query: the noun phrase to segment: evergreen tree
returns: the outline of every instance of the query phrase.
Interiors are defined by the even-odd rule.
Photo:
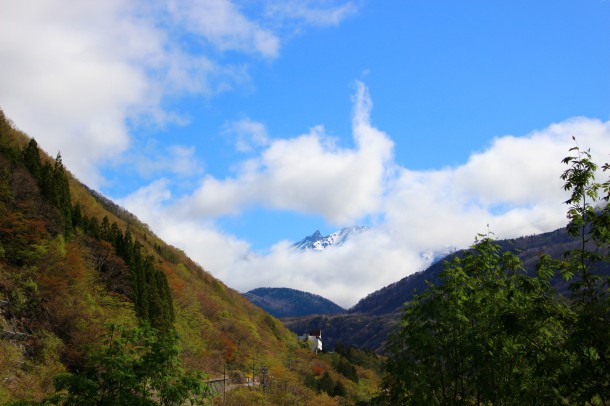
[[[115,221],[114,221],[110,227],[110,232],[108,237],[109,237],[107,241],[111,243],[115,248],[118,254],[119,250],[119,246],[122,244],[123,236],[122,232]]]
[[[100,238],[99,226],[99,222],[97,218],[98,217],[92,216],[86,223],[86,229],[88,234],[97,239]]]
[[[61,154],[58,152],[53,169],[53,175],[56,191],[57,189],[56,205],[63,217],[65,234],[68,235],[72,230],[72,210],[71,197],[69,183],[67,174],[63,165]]]
[[[102,220],[102,222],[99,231],[100,238],[109,242],[113,240],[108,216],[104,216]]]
[[[139,253],[135,256],[134,260],[130,266],[134,281],[135,303],[138,316],[144,320],[149,320],[149,287],[148,280],[150,279],[147,274],[150,273],[150,269],[147,269],[146,264],[144,264]]]
[[[23,157],[24,164],[38,184],[40,185],[42,178],[42,167],[38,145],[36,141],[32,138],[29,142],[27,146],[22,153]]]
[[[62,161],[61,154],[58,153],[54,165],[47,161],[43,166],[41,163],[39,150],[35,140],[32,138],[22,153],[24,163],[38,184],[45,199],[58,209],[62,222],[63,229],[66,236],[70,234],[72,230],[72,208],[70,190],[68,178]]]
[[[170,331],[173,327],[174,317],[172,296],[165,274],[161,271],[155,268],[155,260],[153,256],[143,254],[143,248],[139,240],[134,241],[129,228],[123,233],[116,223],[109,224],[109,220],[106,215],[102,221],[102,225],[97,227],[97,220],[95,226],[98,234],[113,245],[118,256],[122,258],[130,270],[132,278],[133,299],[137,316],[155,328],[161,331]]]
[[[84,224],[82,211],[81,207],[80,202],[77,202],[72,212],[72,224],[74,228],[78,227],[82,228]]]
[[[53,170],[51,163],[47,161],[44,164],[41,171],[41,184],[40,184],[43,196],[56,207],[57,195],[56,185],[54,181]]]

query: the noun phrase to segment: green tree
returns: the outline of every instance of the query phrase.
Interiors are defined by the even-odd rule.
[[[45,199],[58,209],[62,221],[65,235],[69,235],[72,230],[72,212],[71,197],[68,176],[63,164],[61,154],[58,154],[53,165],[48,161],[42,166],[36,141],[33,138],[22,152],[24,163],[38,184]]]
[[[333,363],[335,370],[354,382],[358,383],[359,380],[355,366],[345,357],[344,357],[339,354],[338,360]]]
[[[565,182],[564,189],[571,192],[570,198],[565,202],[569,207],[567,215],[569,222],[567,227],[569,234],[577,238],[581,245],[576,249],[567,251],[562,261],[547,261],[552,265],[556,266],[565,277],[570,280],[570,299],[576,315],[567,344],[567,348],[575,359],[565,379],[569,383],[566,394],[580,404],[605,404],[610,401],[610,277],[604,277],[598,272],[601,264],[610,262],[610,209],[607,204],[610,199],[610,182],[599,183],[594,180],[598,166],[593,162],[589,151],[583,151],[577,146],[570,150],[573,154],[563,159],[563,163],[570,167],[560,176]],[[602,168],[606,172],[610,167],[606,163]]]
[[[78,202],[74,207],[72,211],[72,223],[73,227],[83,227],[85,222],[83,217],[82,210],[80,202]]]
[[[345,387],[341,381],[337,381],[333,389],[332,396],[339,396],[343,397],[346,396],[347,392]]]
[[[187,401],[191,404],[203,404],[208,394],[202,373],[182,370],[175,337],[168,335],[160,335],[157,331],[146,326],[132,329],[112,325],[109,329],[101,347],[94,350],[89,354],[87,365],[83,371],[68,373],[58,376],[55,380],[56,393],[47,399],[47,403],[66,405],[180,405]]]
[[[38,145],[36,141],[32,138],[29,142],[27,146],[23,151],[23,160],[26,167],[37,182],[40,185],[42,178],[42,167]]]
[[[537,275],[532,277],[525,274],[517,257],[509,252],[502,253],[499,246],[486,234],[469,251],[446,265],[438,286],[432,286],[405,306],[400,326],[391,339],[392,354],[388,359],[381,398],[388,404],[587,404],[592,405],[607,404],[610,400],[610,278],[599,272],[610,263],[610,182],[599,183],[594,180],[598,167],[592,160],[589,151],[583,151],[577,146],[570,150],[571,154],[562,161],[569,167],[561,176],[565,190],[570,192],[567,231],[578,243],[577,247],[568,251],[559,259],[543,255],[537,267]],[[571,283],[568,298],[556,295],[551,286],[551,279],[560,276]],[[604,164],[601,169],[608,171],[610,165]]]
[[[513,405],[532,404],[543,401],[548,404],[561,402],[554,389],[560,384],[554,367],[563,360],[564,354],[556,345],[566,340],[565,319],[570,316],[569,308],[550,293],[548,275],[530,277],[526,275],[518,258],[511,252],[502,253],[499,245],[488,235],[481,237],[462,258],[456,256],[441,274],[441,284],[433,286],[406,305],[400,327],[391,339],[392,354],[388,359],[383,385],[385,400],[391,404],[492,404]]]
[[[101,239],[111,242],[113,239],[108,216],[104,216],[100,227],[99,230],[99,235]]]
[[[335,384],[332,378],[328,372],[329,371],[325,371],[323,375],[321,377],[318,382],[318,388],[320,392],[325,392],[330,395],[332,396]]]
[[[154,266],[156,262],[153,256],[146,255],[146,251],[140,242],[132,236],[131,231],[128,227],[124,234],[115,222],[111,226],[106,215],[99,226],[96,217],[91,218],[89,230],[92,236],[101,238],[111,243],[117,254],[129,268],[131,273],[131,283],[133,290],[132,299],[134,303],[137,316],[148,323],[153,327],[164,332],[173,329],[174,317],[173,301],[166,275]],[[73,212],[80,212],[78,204]],[[76,215],[75,219],[83,215]]]

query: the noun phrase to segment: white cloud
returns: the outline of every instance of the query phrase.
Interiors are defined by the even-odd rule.
[[[205,57],[185,54],[173,44],[155,22],[155,16],[147,13],[146,3],[115,1],[83,1],[68,6],[62,0],[48,0],[34,3],[3,1],[0,16],[0,60],[0,104],[7,114],[51,153],[61,150],[69,167],[84,181],[94,186],[102,181],[98,172],[98,164],[125,151],[130,147],[130,136],[126,121],[147,116],[158,122],[172,117],[159,107],[165,92],[179,90],[206,91],[202,86],[186,89],[184,84],[203,83],[198,77],[205,77],[215,68]]]
[[[201,186],[193,195],[181,200],[180,205],[187,208],[193,216],[208,217],[240,212],[244,208],[254,205],[261,205],[269,208],[307,213],[320,213],[331,223],[341,225],[353,223],[364,216],[375,214],[379,209],[386,175],[392,156],[393,143],[385,134],[371,127],[369,121],[371,102],[364,85],[360,84],[356,95],[353,122],[354,139],[356,146],[352,149],[338,147],[332,138],[325,134],[323,127],[315,127],[308,133],[295,138],[274,140],[257,158],[244,162],[235,178],[221,180],[206,176]]]
[[[195,147],[188,147],[176,145],[170,147],[162,153],[156,151],[154,147],[146,153],[130,156],[128,159],[130,164],[134,166],[143,178],[150,178],[158,176],[162,173],[166,175],[171,174],[186,177],[201,175],[203,169],[199,161],[195,155],[196,150]]]
[[[168,10],[173,17],[190,32],[198,34],[201,39],[208,41],[222,50],[236,50],[244,52],[250,52],[255,51],[267,57],[275,57],[279,54],[280,41],[278,37],[270,31],[263,28],[258,24],[248,19],[233,2],[226,0],[169,0],[168,5]]]
[[[133,67],[124,57],[132,50],[128,40],[117,50],[112,50],[112,43],[128,31],[128,27],[119,24],[116,31],[106,29],[113,25],[118,8],[116,2],[97,2],[86,8],[83,1],[73,7],[65,7],[59,1],[48,1],[35,3],[4,1],[0,15],[0,60],[0,103],[7,114],[26,131],[37,138],[52,154],[61,149],[69,166],[88,180],[93,180],[95,171],[94,163],[108,153],[115,154],[125,150],[129,144],[129,137],[123,121],[128,106],[143,104],[147,90],[146,78],[142,71]],[[140,36],[150,37],[150,30],[139,31]],[[108,36],[100,36],[100,25],[104,26]],[[155,42],[147,38],[140,41],[146,43]]]
[[[559,177],[565,169],[560,161],[574,144],[571,136],[575,136],[582,145],[590,146],[593,151],[607,151],[610,146],[610,123],[586,118],[574,118],[522,137],[507,136],[498,138],[484,151],[472,155],[466,164],[458,167],[426,172],[411,171],[403,169],[395,183],[389,188],[385,211],[387,224],[399,230],[419,230],[415,233],[405,232],[403,237],[408,245],[421,247],[434,244],[441,239],[452,245],[464,246],[478,232],[485,232],[488,223],[492,232],[503,238],[552,230],[565,224],[565,208],[562,203],[567,197]]]
[[[68,166],[82,180],[95,188],[104,182],[98,168],[129,150],[132,144],[130,126],[143,124],[162,125],[168,122],[181,123],[185,120],[166,108],[166,101],[185,94],[213,95],[249,80],[247,63],[224,57],[224,51],[237,51],[240,55],[261,56],[274,59],[279,54],[281,39],[278,33],[281,17],[269,18],[261,8],[247,15],[231,0],[188,0],[124,1],[120,0],[67,2],[63,0],[44,0],[33,2],[0,0],[0,105],[7,115],[52,155],[61,150]],[[331,14],[337,12],[334,7],[329,7]]]
[[[132,208],[134,213],[137,213],[142,219],[153,220],[160,212],[165,211],[164,205],[173,197],[168,187],[169,181],[164,178],[156,180],[150,184],[137,190],[128,197],[124,199],[117,199],[117,202],[127,208]],[[152,221],[150,225],[163,225],[156,221]]]
[[[464,165],[424,172],[397,167],[392,157],[393,144],[389,136],[370,125],[371,100],[364,85],[357,84],[352,121],[354,148],[341,147],[319,125],[295,139],[271,139],[262,124],[247,119],[228,125],[238,138],[238,147],[255,156],[241,163],[233,178],[203,177],[198,188],[185,196],[172,196],[169,177],[160,179],[126,197],[120,202],[150,225],[160,236],[185,249],[192,257],[231,286],[244,290],[263,285],[286,286],[317,292],[348,306],[370,291],[397,280],[421,267],[418,251],[471,244],[474,234],[485,231],[487,225],[502,238],[551,230],[565,224],[564,192],[560,189],[561,160],[573,144],[572,135],[596,154],[610,150],[610,123],[578,117],[523,136],[498,137],[486,150],[473,154]],[[186,94],[213,95],[247,79],[247,65],[226,63],[225,50],[268,59],[278,57],[284,37],[280,34],[287,27],[335,25],[357,12],[358,2],[322,0],[296,1],[264,1],[265,11],[250,14],[229,0],[154,1],[85,0],[68,4],[63,0],[20,1],[0,0],[0,105],[17,124],[52,154],[61,149],[66,165],[82,180],[94,188],[102,182],[99,166],[120,156],[133,157],[130,125],[145,123],[157,125],[182,119],[164,107],[166,99]],[[254,253],[248,243],[223,232],[213,222],[218,215],[238,215],[251,206],[318,214],[337,226],[356,223],[364,217],[378,214],[382,224],[342,248],[318,253],[294,253],[284,241],[265,254]],[[136,158],[133,163],[141,172],[179,176],[202,172],[191,147],[175,146],[151,159]]]
[[[355,14],[359,8],[358,4],[354,1],[350,1],[338,4],[334,1],[322,0],[277,0],[267,2],[267,11],[270,15],[284,19],[294,19],[301,20],[309,24],[319,26],[328,26],[337,25],[345,19]]]
[[[363,86],[359,84],[354,109],[354,131],[357,147],[351,150],[336,148],[320,128],[294,139],[275,140],[250,168],[244,170],[237,178],[223,181],[208,177],[194,195],[175,203],[168,198],[163,205],[156,204],[159,196],[168,196],[156,185],[123,201],[126,207],[141,215],[143,206],[155,208],[142,218],[171,243],[181,247],[213,274],[233,287],[243,291],[262,286],[290,287],[318,293],[348,308],[369,293],[424,268],[425,262],[418,254],[423,251],[470,246],[477,233],[486,232],[487,227],[501,239],[550,231],[565,225],[566,195],[559,177],[564,168],[560,161],[574,144],[571,136],[576,135],[581,146],[591,148],[594,153],[610,150],[610,123],[586,118],[573,118],[520,137],[512,136],[498,137],[484,150],[475,154],[463,165],[431,171],[417,171],[395,167],[394,176],[381,175],[384,167],[391,165],[391,143],[387,136],[370,126],[370,101]],[[331,219],[349,221],[372,210],[380,211],[384,220],[370,231],[359,235],[344,246],[319,252],[296,252],[288,241],[279,242],[266,253],[253,252],[248,243],[227,235],[213,225],[213,218],[230,210],[236,215],[256,198],[260,204],[322,214]],[[370,182],[350,182],[351,169],[359,165],[370,165],[378,170]],[[185,202],[193,206],[205,204],[205,210],[195,213],[176,210]],[[334,199],[346,204],[347,216],[343,217]],[[151,195],[152,205],[139,200],[146,193]],[[355,198],[354,208],[343,197],[348,195]],[[276,196],[263,195],[259,190],[272,191]],[[357,171],[355,180],[367,174]],[[606,156],[598,156],[599,161],[608,160]]]
[[[223,133],[228,136],[232,136],[236,137],[235,146],[238,151],[245,153],[254,151],[269,144],[270,140],[265,127],[262,123],[254,121],[248,118],[226,123],[223,129]]]

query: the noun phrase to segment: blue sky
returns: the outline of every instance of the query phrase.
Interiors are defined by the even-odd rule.
[[[77,6],[58,0],[30,3],[1,0],[0,5],[0,107],[18,125],[52,154],[61,149],[66,164],[81,180],[127,207],[170,243],[180,247],[212,273],[239,291],[264,286],[286,286],[313,291],[348,306],[364,295],[425,266],[418,254],[422,251],[467,246],[487,225],[502,238],[551,230],[565,223],[559,162],[571,145],[572,134],[606,161],[610,147],[610,2],[602,0],[526,1],[294,0],[82,1]],[[319,229],[325,234],[355,223],[373,227],[350,246],[319,254],[291,252],[289,244]]]

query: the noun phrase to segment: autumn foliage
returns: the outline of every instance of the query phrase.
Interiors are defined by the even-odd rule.
[[[68,405],[80,392],[93,388],[97,394],[101,389],[110,352],[125,361],[116,373],[133,373],[135,386],[140,376],[137,366],[158,337],[173,337],[171,341],[162,340],[171,351],[168,364],[160,358],[151,370],[163,370],[163,376],[186,377],[199,376],[198,380],[217,379],[228,373],[255,380],[257,385],[251,388],[235,386],[228,393],[206,392],[201,397],[223,399],[229,404],[254,404],[262,399],[270,404],[339,404],[339,397],[350,404],[371,398],[376,383],[357,385],[333,370],[332,360],[312,354],[297,345],[296,337],[272,317],[212,276],[178,249],[166,244],[134,216],[75,179],[64,166],[61,155],[51,158],[40,149],[37,143],[16,129],[0,110],[0,302],[0,329],[24,333],[25,341],[0,340],[0,404],[16,401],[52,401]],[[336,398],[308,387],[305,382],[311,371],[311,363],[320,365],[349,390]],[[144,394],[159,403],[162,395],[166,389],[160,380],[154,392]],[[117,341],[122,334],[112,336],[109,326],[126,332],[124,347]],[[127,338],[149,328],[157,333],[140,337],[131,342]],[[187,388],[202,388],[189,381],[179,381],[188,383]],[[134,347],[136,341],[145,346],[129,353]],[[183,376],[178,370],[192,371]]]

